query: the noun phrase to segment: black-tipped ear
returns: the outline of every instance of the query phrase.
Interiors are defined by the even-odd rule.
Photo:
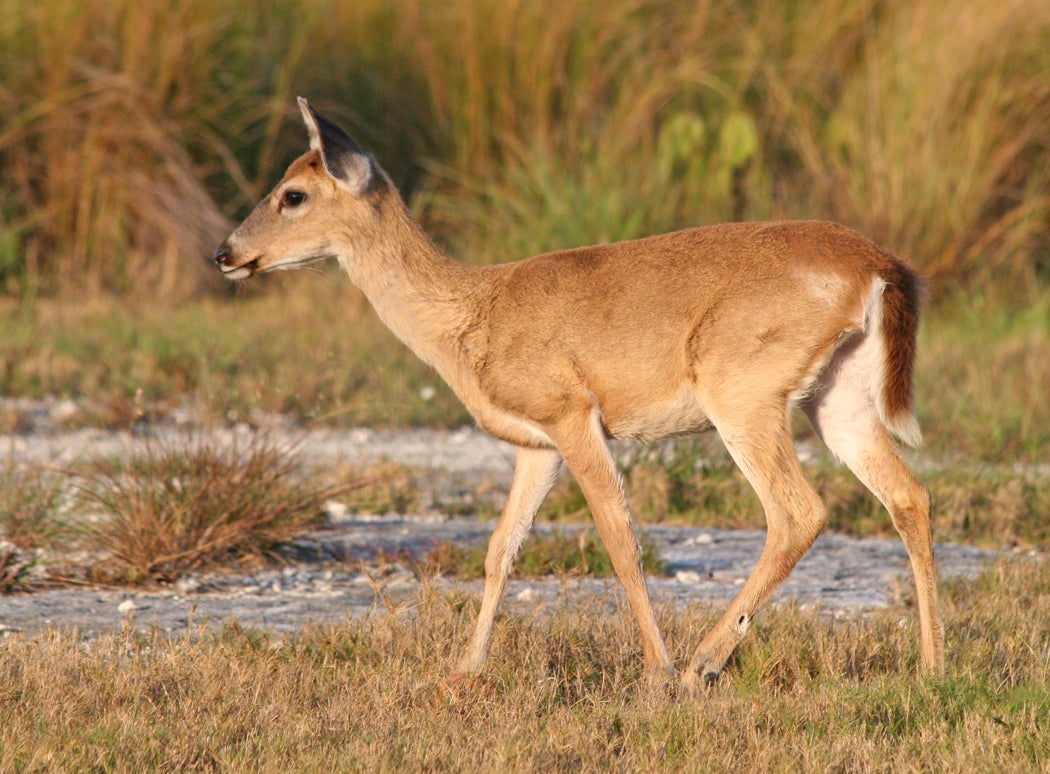
[[[373,176],[372,164],[368,153],[344,132],[339,126],[311,108],[306,99],[299,97],[298,102],[303,118],[309,133],[311,148],[320,152],[322,160],[327,171],[331,176],[355,192],[364,191],[369,185]]]

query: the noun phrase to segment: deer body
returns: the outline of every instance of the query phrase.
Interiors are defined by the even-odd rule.
[[[232,279],[335,257],[392,332],[439,372],[485,430],[519,448],[514,480],[487,555],[485,592],[475,634],[458,668],[474,673],[484,661],[495,613],[518,549],[563,460],[579,482],[640,626],[647,671],[659,682],[674,674],[649,601],[623,487],[607,446],[608,436],[649,440],[716,429],[764,504],[769,531],[766,547],[753,573],[722,619],[700,644],[682,680],[689,692],[716,678],[757,611],[815,539],[827,521],[823,505],[802,474],[790,437],[789,414],[794,404],[803,408],[826,443],[886,505],[910,553],[918,591],[922,664],[928,671],[943,669],[943,636],[937,607],[927,492],[902,462],[889,433],[915,445],[920,437],[909,403],[921,283],[904,264],[845,226],[816,222],[743,223],[704,227],[632,241],[550,253],[502,266],[472,267],[450,260],[428,240],[376,162],[339,129],[300,101],[312,147],[215,254],[220,268]]]

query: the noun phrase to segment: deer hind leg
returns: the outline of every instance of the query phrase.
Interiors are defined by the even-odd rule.
[[[916,586],[920,633],[921,666],[925,673],[942,673],[944,669],[944,632],[938,605],[931,530],[931,502],[929,492],[906,465],[879,418],[863,380],[850,378],[848,360],[832,382],[803,404],[804,410],[829,449],[841,459],[888,510],[908,552]]]
[[[640,547],[634,531],[622,483],[607,445],[595,410],[581,410],[562,421],[553,435],[567,464],[583,491],[602,541],[609,554],[616,572],[623,585],[640,630],[647,681],[651,687],[661,687],[673,680],[674,671],[657,623],[644,577]]]
[[[529,533],[536,513],[555,481],[561,460],[560,454],[554,449],[535,449],[519,447],[514,475],[509,495],[497,525],[490,539],[485,565],[486,578],[481,607],[472,640],[457,667],[457,673],[477,673],[485,659],[497,609],[504,593],[507,579],[522,543]]]
[[[822,502],[805,477],[793,447],[785,408],[767,411],[767,419],[756,413],[750,420],[714,421],[728,450],[758,495],[765,512],[767,523],[767,537],[763,551],[752,573],[725,613],[696,649],[682,682],[685,695],[695,695],[703,685],[710,685],[716,680],[733,651],[745,635],[756,613],[788,575],[822,530],[826,522],[826,512]]]

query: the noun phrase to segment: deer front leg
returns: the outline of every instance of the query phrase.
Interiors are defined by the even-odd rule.
[[[496,612],[505,590],[506,581],[521,545],[530,530],[536,513],[553,484],[560,466],[561,456],[556,450],[519,447],[511,489],[498,523],[490,539],[485,565],[486,579],[481,608],[471,642],[457,667],[457,673],[468,674],[477,672],[485,660]]]
[[[658,627],[645,581],[639,544],[633,529],[631,519],[621,481],[603,435],[596,413],[592,410],[585,414],[569,417],[560,424],[554,437],[568,466],[583,491],[602,541],[609,554],[616,572],[626,590],[628,600],[639,626],[648,681],[652,686],[664,686],[674,679],[674,670]]]

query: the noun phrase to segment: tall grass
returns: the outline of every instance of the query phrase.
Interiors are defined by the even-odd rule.
[[[202,258],[225,229],[273,180],[285,161],[304,146],[290,98],[303,92],[369,144],[413,200],[415,211],[463,258],[495,262],[544,250],[735,218],[830,217],[859,227],[940,280],[974,283],[992,278],[1020,291],[1046,278],[1050,205],[1048,142],[1050,135],[1050,6],[1040,0],[983,0],[961,7],[947,0],[778,2],[627,0],[601,4],[478,0],[432,3],[421,0],[324,0],[245,6],[220,0],[77,2],[69,0],[0,0],[0,280],[10,292],[73,286],[179,297],[209,282]]]

